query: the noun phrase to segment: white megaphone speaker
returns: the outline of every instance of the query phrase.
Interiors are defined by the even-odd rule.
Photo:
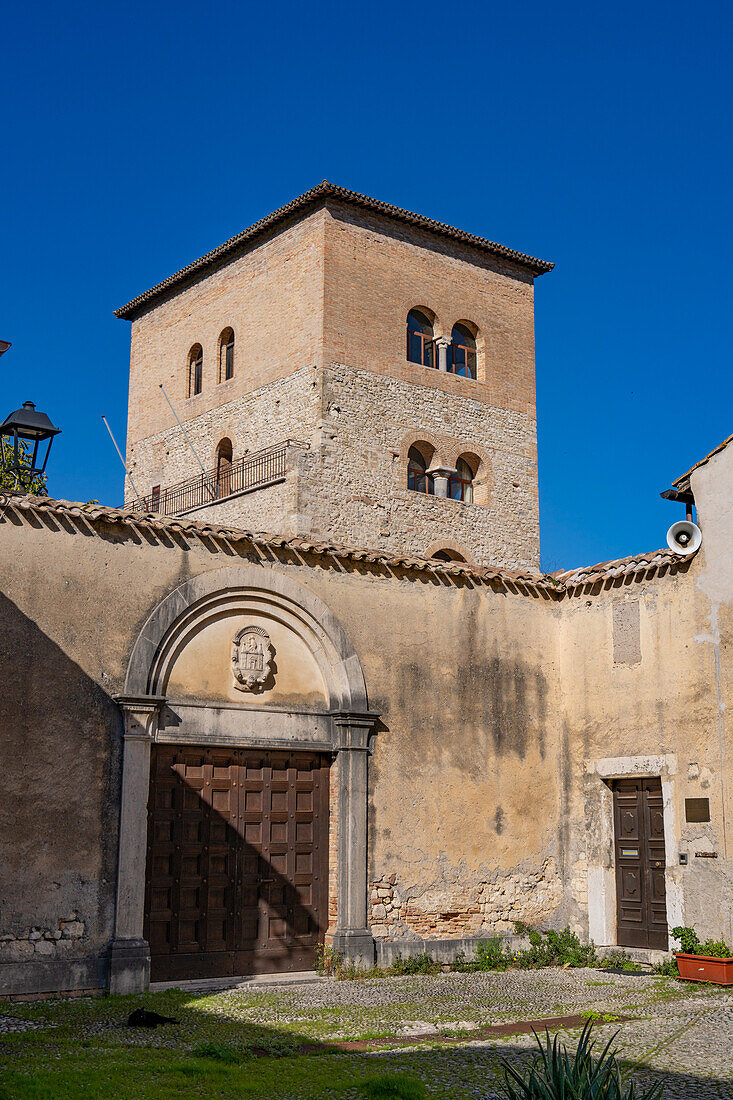
[[[683,555],[691,555],[699,549],[702,541],[702,532],[696,524],[688,520],[675,522],[667,531],[667,544],[670,550]]]

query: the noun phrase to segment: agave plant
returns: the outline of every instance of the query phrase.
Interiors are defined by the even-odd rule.
[[[589,1020],[584,1026],[574,1055],[568,1054],[565,1046],[558,1043],[558,1035],[552,1041],[546,1030],[544,1042],[535,1034],[540,1053],[528,1074],[521,1074],[505,1062],[505,1094],[508,1100],[658,1100],[663,1094],[663,1085],[657,1084],[640,1094],[635,1091],[633,1083],[624,1091],[619,1068],[611,1046],[616,1036],[612,1037],[598,1058],[593,1057],[594,1042],[590,1040],[593,1023]]]

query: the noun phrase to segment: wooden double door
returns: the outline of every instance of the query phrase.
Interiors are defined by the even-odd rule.
[[[216,977],[311,969],[327,923],[329,763],[325,754],[157,745],[152,751],[146,877],[145,934],[151,953],[152,981]]]
[[[619,946],[668,949],[665,877],[665,852],[662,790],[660,778],[617,779],[613,784],[616,882],[617,898],[617,942]]]

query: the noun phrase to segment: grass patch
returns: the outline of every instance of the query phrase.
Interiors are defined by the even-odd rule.
[[[422,1083],[412,1078],[390,1074],[375,1078],[362,1085],[361,1090],[362,1095],[370,1100],[423,1100],[426,1096],[425,1088]]]
[[[235,1051],[229,1046],[225,1044],[208,1042],[199,1044],[198,1046],[192,1049],[191,1054],[195,1057],[204,1058],[208,1058],[221,1063],[233,1064],[239,1062],[240,1059]]]

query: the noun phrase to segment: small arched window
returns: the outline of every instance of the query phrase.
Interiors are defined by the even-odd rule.
[[[234,375],[234,333],[232,327],[227,327],[221,334],[219,342],[219,382],[225,381],[231,379]]]
[[[191,349],[189,353],[188,364],[188,396],[190,397],[201,393],[203,382],[203,351],[200,344],[195,344]]]
[[[473,503],[473,490],[474,472],[471,466],[464,458],[458,458],[456,465],[456,473],[449,478],[448,489],[448,495],[451,499],[463,501],[467,503]]]
[[[477,353],[475,336],[466,324],[459,322],[452,328],[451,361],[451,369],[455,374],[474,379],[476,378]]]
[[[432,554],[432,559],[444,562],[460,562],[465,563],[466,560],[459,552],[448,549],[442,549]]]
[[[226,437],[219,442],[217,449],[216,475],[217,481],[217,493],[218,497],[224,497],[230,495],[232,491],[231,484],[231,473],[233,453],[232,441]]]
[[[407,315],[407,361],[434,368],[435,363],[433,337],[434,338],[433,324],[424,313],[414,308]]]
[[[407,482],[408,489],[429,494],[434,494],[433,477],[426,471],[430,461],[417,446],[411,446],[408,453]]]

